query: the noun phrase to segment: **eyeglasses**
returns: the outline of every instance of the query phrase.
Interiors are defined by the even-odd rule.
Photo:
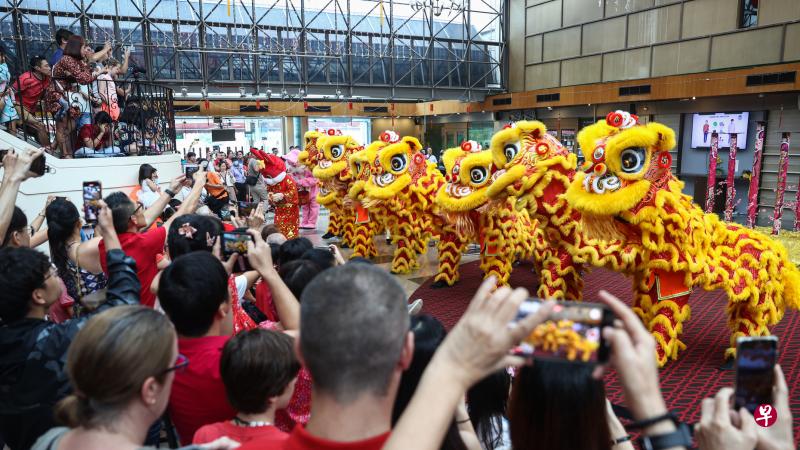
[[[160,374],[166,374],[170,372],[170,371],[183,372],[189,364],[189,359],[185,355],[179,354],[176,361],[174,365],[162,371]]]
[[[144,205],[141,203],[137,203],[137,207],[136,208],[131,215],[131,217],[135,216],[138,212],[144,208]]]
[[[50,267],[50,269],[44,279],[44,281],[46,281],[50,278],[58,275],[58,270],[55,264],[51,262]]]

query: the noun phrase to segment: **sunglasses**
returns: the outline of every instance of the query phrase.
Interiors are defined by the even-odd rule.
[[[183,372],[189,364],[189,359],[185,355],[179,354],[176,361],[174,365],[168,368],[163,370],[160,374],[165,374],[174,371],[179,372]]]

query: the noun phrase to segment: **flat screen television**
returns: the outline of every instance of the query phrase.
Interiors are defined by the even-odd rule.
[[[235,137],[236,129],[212,129],[212,142],[227,142],[236,141],[236,135]]]
[[[716,131],[719,136],[719,148],[730,148],[729,138],[731,133],[737,133],[737,148],[741,150],[745,149],[747,141],[747,133],[749,112],[735,112],[733,113],[721,113],[693,114],[692,138],[691,143],[691,148],[710,148],[711,142],[711,134]]]

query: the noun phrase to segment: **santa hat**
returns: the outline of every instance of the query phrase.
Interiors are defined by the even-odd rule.
[[[279,183],[286,177],[286,166],[284,161],[278,156],[270,154],[262,154],[263,155],[264,167],[261,171],[262,176],[264,177],[267,184],[271,185]]]

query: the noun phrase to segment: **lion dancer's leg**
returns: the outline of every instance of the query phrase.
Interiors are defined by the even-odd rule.
[[[365,222],[363,223],[355,224],[354,234],[353,251],[349,258],[359,257],[370,258],[378,255],[376,250],[373,238],[374,232],[374,222]]]
[[[563,247],[558,247],[544,253],[545,258],[543,264],[540,280],[540,286],[537,293],[541,298],[548,298],[572,300],[582,300],[583,281],[580,273],[581,265],[577,264],[573,261],[572,255]]]
[[[438,244],[438,259],[439,261],[438,272],[434,279],[433,287],[440,287],[451,286],[457,282],[459,278],[459,267],[461,256],[465,246],[465,242],[452,230],[448,230],[441,233]]]
[[[333,205],[325,205],[329,212],[329,222],[327,227],[326,232],[322,237],[324,239],[329,239],[335,236],[339,236],[342,232],[341,216]]]
[[[736,341],[739,337],[750,336],[766,336],[771,334],[768,327],[770,312],[768,306],[773,301],[771,293],[767,293],[762,290],[758,299],[748,298],[740,301],[730,302],[727,309],[729,317],[729,327],[732,332],[730,339],[730,347],[726,349],[725,356],[726,359],[735,357],[736,351]],[[752,305],[755,299],[756,304]]]
[[[690,308],[688,302],[691,289],[684,285],[684,274],[680,272],[665,272],[660,270],[655,272],[652,278],[653,282],[647,294],[648,298],[641,298],[641,306],[650,302],[648,327],[657,343],[657,359],[659,366],[663,366],[670,359],[677,359],[679,351],[684,350],[687,346],[678,338],[683,330],[683,322],[690,318]]]
[[[355,215],[352,208],[343,205],[340,209],[342,220],[342,247],[347,248],[353,248],[355,244],[356,225],[355,220]]]
[[[392,241],[396,246],[393,257],[391,272],[397,274],[406,274],[419,267],[415,250],[414,240],[417,236],[412,223],[408,214],[403,214],[398,216],[392,227]]]

